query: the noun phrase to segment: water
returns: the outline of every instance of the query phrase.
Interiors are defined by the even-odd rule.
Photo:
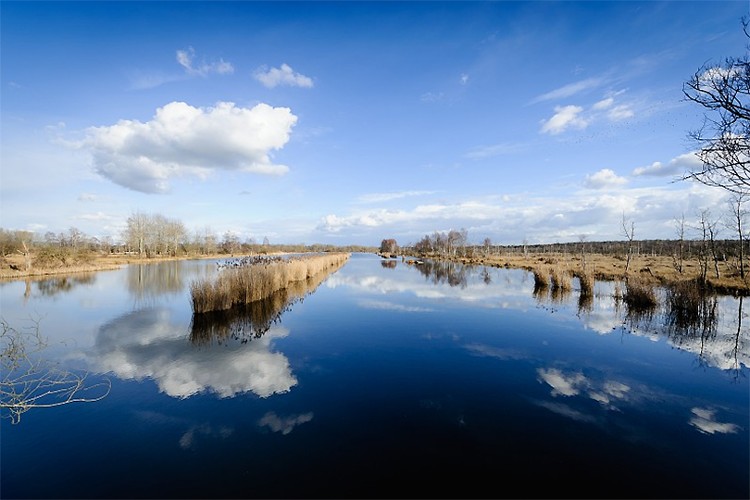
[[[41,282],[0,284],[2,316],[10,325],[29,326],[34,318],[49,341],[42,353],[44,359],[76,374],[89,372],[86,384],[111,383],[108,395],[99,401],[28,410],[17,424],[1,420],[1,498],[173,498],[552,497],[747,498],[750,493],[748,366],[750,362],[749,304],[731,296],[715,299],[710,323],[678,321],[664,309],[637,313],[613,300],[613,283],[597,283],[593,300],[580,300],[576,290],[569,294],[536,293],[530,272],[480,267],[413,265],[355,253],[345,266],[327,278],[253,308],[204,323],[192,321],[188,287],[192,280],[216,273],[216,261],[169,262]]]

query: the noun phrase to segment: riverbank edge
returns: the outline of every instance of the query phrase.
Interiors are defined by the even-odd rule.
[[[643,282],[658,286],[668,287],[679,283],[698,280],[699,276],[697,260],[684,261],[684,272],[680,274],[673,270],[665,272],[669,263],[667,257],[640,257],[631,262],[632,269],[625,273],[624,262],[614,257],[601,254],[589,254],[585,256],[587,267],[597,281],[624,281],[635,277]],[[561,253],[540,253],[497,255],[475,257],[429,254],[409,255],[377,253],[382,259],[399,258],[406,262],[415,259],[428,259],[434,261],[453,262],[465,265],[525,270],[531,272],[558,267],[573,277],[580,277],[583,268],[581,256]],[[746,276],[744,282],[739,276],[723,277],[719,282],[709,275],[706,281],[707,288],[719,294],[735,296],[750,296],[750,277]]]

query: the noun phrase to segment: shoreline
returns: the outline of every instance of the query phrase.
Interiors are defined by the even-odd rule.
[[[526,255],[511,253],[474,256],[418,255],[416,257],[438,261],[454,262],[466,265],[483,266],[500,268],[521,269],[531,272],[538,270],[546,271],[559,270],[573,277],[580,277],[585,272],[600,281],[624,281],[629,278],[635,278],[644,283],[656,286],[670,286],[681,282],[696,281],[700,278],[700,262],[696,259],[684,260],[682,273],[678,272],[671,257],[646,255],[632,256],[629,272],[625,272],[626,260],[622,257],[593,253],[583,255],[567,253],[530,253]],[[746,277],[744,281],[728,262],[721,262],[719,266],[720,278],[715,278],[713,263],[710,261],[706,281],[709,288],[720,294],[736,296],[750,296],[750,271],[746,271]],[[408,260],[406,255],[399,254],[397,258]],[[380,256],[385,259],[392,256]]]
[[[535,253],[525,255],[513,253],[473,256],[419,255],[420,258],[499,268],[523,269],[532,272],[536,270],[558,268],[572,276],[580,276],[585,263],[586,270],[592,274],[596,280],[611,281],[623,281],[629,277],[637,277],[642,281],[653,285],[666,286],[680,282],[699,279],[700,273],[700,264],[696,258],[683,261],[683,273],[677,273],[672,258],[663,256],[639,255],[632,258],[629,273],[625,272],[625,259],[617,256],[592,253],[584,255],[565,253]],[[91,261],[70,266],[33,269],[29,271],[11,269],[10,265],[21,266],[21,260],[15,256],[8,258],[0,270],[0,282],[23,280],[41,280],[63,275],[81,274],[121,269],[124,265],[186,260],[226,259],[238,258],[245,255],[216,253],[208,255],[197,255],[142,257],[130,255],[117,255],[95,256]],[[715,278],[712,262],[709,267],[707,284],[720,294],[750,296],[750,271],[744,281],[727,262],[720,262],[720,278]],[[374,253],[384,259],[408,259],[407,254],[395,254],[383,255]],[[284,254],[286,252],[274,252],[266,255]]]

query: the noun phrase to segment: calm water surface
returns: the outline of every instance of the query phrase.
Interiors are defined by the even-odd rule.
[[[216,273],[216,261],[170,262],[39,282],[0,284],[1,316],[11,325],[22,326],[34,317],[50,343],[43,356],[70,370],[90,371],[87,383],[110,380],[111,392],[101,401],[28,411],[16,425],[4,419],[1,425],[1,498],[87,498],[536,497],[747,498],[750,493],[749,409],[750,303],[729,296],[713,299],[702,318],[687,321],[665,310],[634,312],[613,299],[613,283],[597,283],[595,297],[534,291],[533,277],[525,271],[477,267],[409,265],[399,260],[383,261],[374,255],[356,254],[335,274],[265,304],[206,322],[193,322],[189,298],[190,282]]]

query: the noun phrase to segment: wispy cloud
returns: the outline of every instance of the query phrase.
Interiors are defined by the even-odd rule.
[[[138,70],[133,71],[130,77],[130,88],[133,90],[145,90],[155,88],[168,83],[189,79],[195,77],[207,77],[211,74],[228,75],[234,73],[234,66],[229,62],[220,59],[217,61],[207,61],[203,60],[199,63],[196,62],[195,49],[191,46],[186,49],[180,49],[175,52],[175,61],[183,68],[183,73],[158,71],[145,72]]]
[[[184,50],[176,50],[176,60],[184,69],[188,75],[205,77],[211,73],[222,74],[220,75],[231,74],[235,71],[232,64],[221,59],[217,61],[209,62],[204,61],[199,64],[195,65],[195,49],[191,46]]]
[[[476,160],[489,158],[509,154],[517,153],[524,150],[527,146],[525,144],[517,143],[501,143],[487,146],[480,146],[471,150],[464,155],[465,158]]]
[[[361,203],[378,203],[410,197],[429,195],[435,193],[435,191],[402,191],[400,192],[378,193],[365,194],[358,197],[357,201]]]
[[[664,237],[665,221],[672,221],[676,213],[693,213],[705,207],[717,206],[725,202],[726,193],[695,183],[661,184],[657,186],[618,186],[615,175],[615,189],[589,189],[584,187],[585,177],[578,179],[580,189],[572,191],[567,187],[565,196],[557,196],[552,192],[535,196],[522,192],[493,197],[467,198],[451,202],[439,201],[389,209],[382,207],[362,207],[346,212],[332,212],[321,218],[315,229],[324,235],[355,234],[380,242],[384,234],[392,234],[400,241],[416,241],[425,235],[424,228],[429,228],[429,232],[465,228],[469,231],[470,240],[476,242],[488,236],[494,241],[518,242],[525,237],[529,242],[562,241],[576,241],[581,234],[594,234],[604,239],[621,239],[621,219],[623,211],[638,224],[640,233],[644,239]]]
[[[425,102],[437,102],[443,100],[445,96],[443,92],[426,92],[420,96],[420,101]]]
[[[604,79],[599,77],[594,78],[590,78],[571,83],[558,88],[538,96],[530,102],[535,103],[546,101],[567,98],[585,91],[598,87],[604,83]]]
[[[270,68],[263,66],[257,69],[254,74],[254,78],[263,84],[266,88],[274,88],[278,86],[288,86],[306,88],[312,88],[314,85],[313,80],[309,77],[296,72],[288,64],[282,64],[280,68]]]
[[[89,193],[82,193],[78,196],[77,200],[83,202],[93,202],[98,200],[99,196],[95,194]]]

